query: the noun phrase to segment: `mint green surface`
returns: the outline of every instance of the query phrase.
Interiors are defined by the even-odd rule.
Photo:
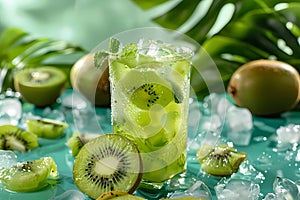
[[[277,118],[266,118],[254,117],[254,127],[252,139],[250,145],[245,147],[235,146],[239,151],[246,151],[248,161],[259,171],[266,177],[260,184],[261,192],[263,196],[270,192],[273,192],[272,185],[275,178],[279,175],[297,182],[299,178],[298,163],[294,161],[287,160],[287,153],[278,154],[273,151],[274,145],[271,139],[275,134],[275,129],[287,123],[286,119],[299,123],[300,116],[300,112],[290,112],[288,118],[279,117]],[[56,139],[39,139],[40,147],[26,153],[18,154],[19,161],[37,159],[43,156],[51,156],[57,164],[59,173],[62,177],[61,181],[55,186],[49,187],[37,192],[21,193],[8,192],[0,186],[0,200],[16,200],[20,199],[25,200],[34,200],[59,199],[58,196],[68,190],[78,190],[74,184],[72,175],[73,159],[65,143],[72,133],[71,126],[70,126],[63,137]],[[202,174],[200,168],[200,164],[193,159],[195,155],[191,150],[188,157],[188,172],[197,176],[201,180],[208,185],[214,195],[213,188],[221,178],[214,177]],[[96,112],[99,117],[99,121],[101,129],[100,134],[111,131],[110,120],[110,108],[96,108]],[[257,165],[257,158],[265,153],[271,156],[271,164],[264,166]],[[36,114],[42,113],[43,109],[37,109],[33,106],[27,103],[23,105],[23,112],[33,112]],[[61,110],[60,104],[53,107],[58,110]],[[292,152],[294,156],[298,152]],[[90,198],[86,197],[87,200]]]

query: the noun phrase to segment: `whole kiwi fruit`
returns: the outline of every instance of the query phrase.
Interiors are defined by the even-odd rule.
[[[265,116],[277,116],[284,112],[292,109],[299,103],[300,89],[300,80],[298,71],[294,67],[287,63],[281,61],[261,59],[248,62],[237,69],[233,74],[227,87],[227,91],[232,97],[235,102],[238,106],[248,108],[254,115]]]
[[[73,89],[82,95],[93,104],[97,106],[106,107],[110,106],[110,85],[109,80],[108,63],[106,60],[100,68],[97,68],[94,64],[94,53],[90,53],[80,58],[72,67],[70,74],[70,79]]]

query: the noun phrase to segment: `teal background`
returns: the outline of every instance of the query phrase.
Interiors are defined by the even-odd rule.
[[[130,0],[0,0],[0,32],[7,27],[17,27],[39,37],[48,37],[59,40],[64,40],[79,45],[88,50],[92,50],[98,44],[111,36],[126,30],[137,28],[153,26],[158,26],[151,22],[150,18],[158,14],[160,10],[153,10],[150,12],[144,12]]]

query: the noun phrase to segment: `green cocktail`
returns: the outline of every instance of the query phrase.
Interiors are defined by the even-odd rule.
[[[136,44],[129,44],[123,47],[121,51],[109,56],[110,75],[112,102],[111,106],[112,112],[112,121],[114,132],[125,135],[136,143],[141,153],[144,167],[143,181],[147,183],[152,184],[156,187],[160,187],[164,182],[175,175],[184,171],[186,166],[187,123],[190,85],[190,64],[193,53],[189,48],[178,47],[150,40],[152,41],[143,41]]]

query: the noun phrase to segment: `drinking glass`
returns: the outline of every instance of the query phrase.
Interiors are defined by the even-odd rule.
[[[144,168],[140,190],[154,192],[163,188],[166,182],[176,175],[185,171],[186,167],[186,151],[188,131],[188,113],[190,82],[190,72],[191,60],[193,56],[193,51],[187,47],[177,46],[159,41],[142,39],[134,43],[126,44],[120,51],[109,56],[109,69],[111,89],[111,100],[112,121],[113,129],[115,133],[124,135],[135,142],[141,154]]]

